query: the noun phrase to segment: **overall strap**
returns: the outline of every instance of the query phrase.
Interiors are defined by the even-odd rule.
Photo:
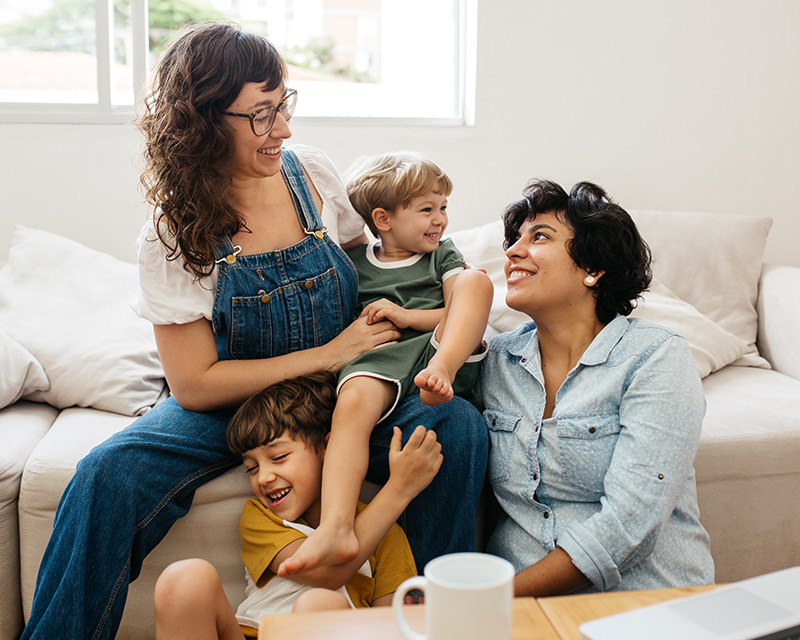
[[[233,245],[229,237],[226,235],[219,239],[214,249],[215,257],[215,263],[222,265],[223,263],[232,264],[236,262],[236,256],[241,251],[241,247]]]
[[[315,235],[319,238],[324,230],[320,216],[310,190],[304,170],[295,152],[289,149],[283,149],[281,171],[287,184],[301,224],[307,235]]]

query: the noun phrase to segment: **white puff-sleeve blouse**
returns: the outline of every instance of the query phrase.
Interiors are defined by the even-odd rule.
[[[186,270],[180,257],[172,260],[167,260],[167,249],[156,234],[155,222],[152,217],[144,225],[136,242],[139,268],[139,292],[133,308],[139,315],[155,324],[186,324],[202,318],[211,320],[218,273],[216,266],[209,276],[198,280],[192,272]],[[323,202],[321,214],[324,227],[333,241],[342,244],[359,237],[363,233],[364,222],[351,205],[340,176],[330,159],[321,150],[303,145],[295,145],[290,147],[296,154]]]

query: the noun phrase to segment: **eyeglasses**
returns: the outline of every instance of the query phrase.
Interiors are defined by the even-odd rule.
[[[290,88],[277,107],[266,107],[249,114],[224,111],[224,115],[249,118],[251,129],[256,136],[263,136],[269,133],[274,123],[277,112],[288,122],[291,118],[295,110],[297,99],[297,90]]]

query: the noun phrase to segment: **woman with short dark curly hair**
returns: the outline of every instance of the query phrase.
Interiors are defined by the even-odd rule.
[[[490,552],[507,558],[516,567],[516,595],[543,596],[588,591],[646,589],[714,583],[708,536],[699,521],[693,465],[705,407],[701,382],[687,342],[668,329],[627,317],[651,281],[650,252],[630,216],[598,186],[587,182],[577,183],[568,194],[555,182],[534,180],[524,189],[523,198],[509,205],[504,214],[508,306],[527,314],[533,321],[491,340],[477,391],[490,432],[489,480],[503,512],[487,546]]]

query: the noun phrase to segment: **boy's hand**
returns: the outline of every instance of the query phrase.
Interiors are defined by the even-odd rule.
[[[411,320],[409,311],[386,299],[381,299],[367,305],[361,313],[361,317],[366,316],[368,325],[384,320],[389,320],[399,329],[404,329],[409,327]]]
[[[431,431],[420,425],[414,431],[405,446],[401,448],[401,430],[395,426],[389,452],[390,475],[387,485],[392,484],[398,492],[403,493],[409,501],[424,489],[436,475],[442,463],[441,444],[437,441],[435,432]]]

